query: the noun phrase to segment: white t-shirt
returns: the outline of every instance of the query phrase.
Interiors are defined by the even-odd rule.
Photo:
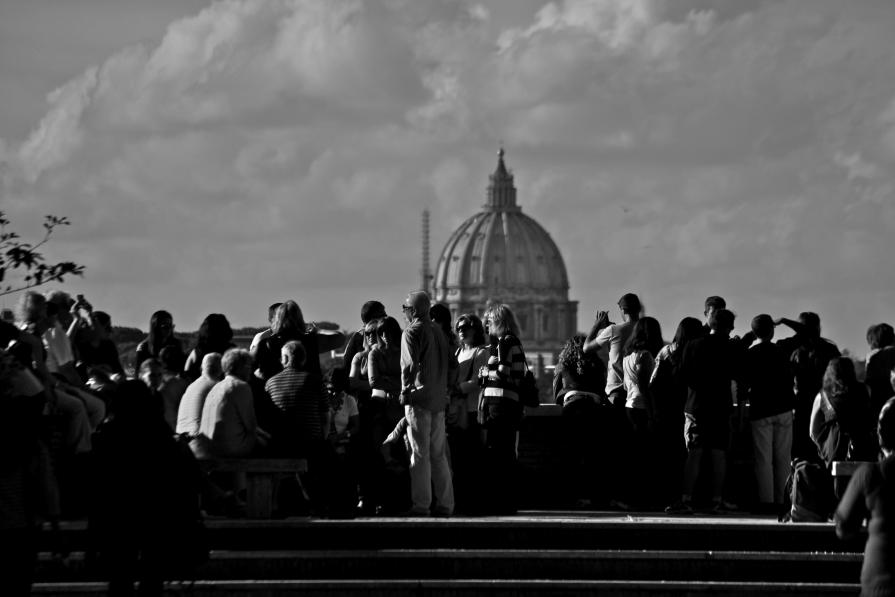
[[[43,334],[42,339],[47,351],[46,365],[49,370],[54,373],[59,371],[62,366],[74,362],[74,356],[70,341],[65,331],[57,321],[54,327],[48,328]]]
[[[639,350],[624,357],[623,362],[624,384],[627,393],[625,407],[630,408],[647,409],[646,398],[642,393],[637,380],[642,379],[647,385],[651,377],[655,362],[651,354],[645,350]]]
[[[357,403],[356,399],[351,395],[343,393],[343,402],[341,407],[338,411],[334,411],[330,406],[330,414],[332,418],[336,433],[339,434],[343,432],[347,429],[349,422],[349,418],[359,414]]]
[[[626,322],[610,325],[600,331],[596,338],[597,343],[601,346],[609,345],[609,357],[606,388],[606,393],[609,397],[614,391],[624,386],[624,375],[623,368],[624,346],[633,330],[634,322]]]

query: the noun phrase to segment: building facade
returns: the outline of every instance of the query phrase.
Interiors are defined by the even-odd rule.
[[[576,333],[577,319],[577,302],[569,300],[569,282],[563,258],[551,236],[539,223],[524,213],[517,203],[513,175],[506,167],[502,148],[496,169],[490,176],[486,202],[481,211],[464,221],[450,236],[438,259],[432,288],[435,301],[448,305],[454,318],[465,312],[483,313],[488,302],[494,301],[510,305],[517,317],[521,330],[521,341],[530,358],[536,353],[543,356],[554,355],[568,338]]]

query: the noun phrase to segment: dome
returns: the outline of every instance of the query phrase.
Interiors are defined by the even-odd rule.
[[[482,210],[464,221],[450,236],[438,260],[433,282],[435,300],[447,304],[455,315],[471,311],[481,313],[486,303],[491,300],[511,304],[523,330],[523,337],[545,346],[556,342],[560,344],[574,332],[578,304],[568,301],[569,284],[565,264],[558,247],[549,234],[537,221],[525,214],[517,203],[513,177],[504,164],[504,151],[500,149],[497,169],[490,177],[487,200]]]
[[[567,293],[569,286],[565,265],[557,246],[545,229],[533,219],[517,210],[486,210],[474,215],[461,224],[449,239],[438,261],[435,280],[436,287],[448,289],[481,290],[493,295],[554,292]]]

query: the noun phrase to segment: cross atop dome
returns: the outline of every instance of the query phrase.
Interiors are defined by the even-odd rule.
[[[498,153],[498,162],[495,172],[489,176],[490,181],[487,192],[487,200],[485,205],[486,209],[498,211],[519,211],[519,207],[516,203],[516,189],[514,185],[514,178],[511,172],[507,169],[504,161],[505,151],[501,144]]]

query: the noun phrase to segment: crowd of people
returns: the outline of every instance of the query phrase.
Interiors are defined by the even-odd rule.
[[[0,480],[3,531],[28,546],[35,516],[54,521],[67,511],[87,515],[114,587],[132,587],[135,579],[160,588],[160,571],[188,558],[165,545],[145,541],[175,527],[194,527],[204,511],[237,515],[244,506],[244,480],[238,475],[205,475],[196,462],[204,458],[279,457],[307,460],[307,470],[280,480],[276,514],[437,516],[515,513],[519,506],[517,447],[524,410],[520,396],[528,365],[517,320],[508,304],[489,304],[484,313],[453,314],[422,291],[409,293],[401,306],[404,326],[376,300],[361,306],[361,328],[347,336],[307,322],[293,299],[268,307],[269,328],[255,336],[249,349],[236,347],[226,315],[210,313],[201,324],[194,346],[185,348],[175,335],[173,315],[163,309],[151,315],[147,337],[136,348],[136,375],[128,379],[111,336],[111,318],[79,296],[29,291],[22,294],[16,321],[0,324],[0,388],[3,398],[3,468]],[[862,515],[891,523],[891,435],[884,438],[883,423],[895,390],[895,333],[888,323],[870,327],[865,380],[858,382],[853,362],[821,335],[820,317],[807,311],[794,319],[757,314],[743,337],[733,336],[735,315],[718,295],[705,300],[702,319],[684,317],[667,343],[658,320],[644,315],[639,296],[627,293],[618,301],[618,323],[599,310],[589,334],[570,337],[559,353],[553,375],[553,401],[562,407],[562,458],[566,492],[578,507],[653,510],[685,515],[702,506],[721,514],[739,509],[725,490],[734,413],[748,413],[754,469],[754,510],[776,513],[789,498],[784,488],[795,458],[830,465],[837,460],[884,461],[878,476],[863,472],[837,517],[847,534]],[[0,559],[24,584],[30,550],[5,544]],[[139,529],[123,532],[116,520],[134,510],[141,513]],[[341,366],[321,367],[320,354],[345,349]],[[789,328],[793,334],[774,340],[778,326]],[[861,511],[858,494],[868,496]]]

